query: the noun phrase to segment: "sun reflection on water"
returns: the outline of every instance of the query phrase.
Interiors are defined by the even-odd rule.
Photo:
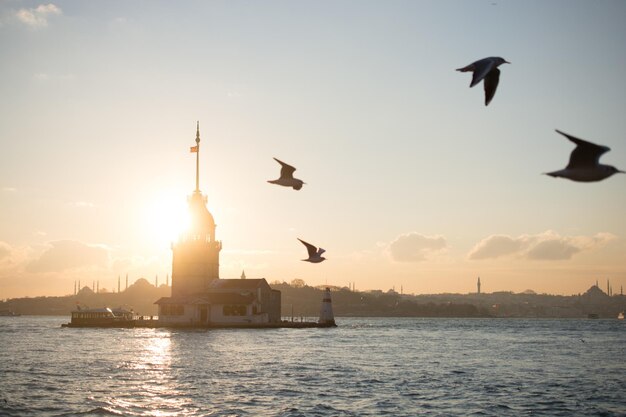
[[[146,330],[146,334],[135,338],[139,343],[134,360],[124,363],[120,368],[125,369],[123,379],[128,380],[129,389],[124,395],[109,401],[112,411],[132,415],[163,417],[170,416],[191,415],[197,411],[195,407],[191,406],[191,402],[172,371],[172,363],[173,359],[171,333],[163,331]]]

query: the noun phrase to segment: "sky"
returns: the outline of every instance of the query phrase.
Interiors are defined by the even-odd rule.
[[[222,278],[250,277],[289,282],[298,277],[310,285],[328,284],[420,294],[474,292],[480,276],[483,292],[533,290],[539,293],[582,294],[598,280],[604,290],[609,279],[615,294],[626,284],[626,175],[618,174],[599,183],[578,183],[541,174],[566,167],[573,145],[554,129],[612,148],[600,161],[626,171],[626,2],[620,1],[298,1],[33,1],[1,0],[0,9],[0,298],[71,294],[76,280],[111,290],[128,273],[130,283],[141,277],[162,283],[171,271],[171,245],[184,224],[187,196],[195,189],[195,155],[188,152],[194,141],[197,120],[201,124],[200,188],[217,223],[217,238],[223,242],[220,260]],[[470,89],[471,74],[454,70],[487,56],[501,56],[512,63],[502,65],[499,89],[490,105],[485,108],[482,84]],[[274,156],[298,168],[294,176],[307,182],[300,192],[265,182],[279,176]],[[296,237],[326,249],[327,260],[319,265],[302,262],[307,253]]]

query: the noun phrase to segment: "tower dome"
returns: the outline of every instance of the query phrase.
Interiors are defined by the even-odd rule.
[[[213,217],[206,205],[208,199],[199,192],[194,192],[188,199],[190,218],[190,223],[186,238],[189,240],[199,240],[209,242],[215,241],[215,231],[216,225]]]

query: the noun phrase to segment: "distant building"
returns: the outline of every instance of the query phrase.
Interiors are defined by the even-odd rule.
[[[197,127],[196,144],[191,151],[196,153],[196,189],[188,200],[191,219],[190,227],[172,247],[173,253],[171,285],[171,297],[164,297],[158,300],[159,320],[167,324],[193,325],[275,323],[281,320],[281,292],[271,288],[265,279],[247,279],[243,273],[241,279],[219,279],[219,254],[222,248],[222,243],[216,239],[215,232],[216,226],[213,216],[206,207],[207,199],[201,193],[199,187],[199,165],[200,135]]]
[[[481,284],[480,277],[478,277],[477,284],[477,294],[481,294]]]

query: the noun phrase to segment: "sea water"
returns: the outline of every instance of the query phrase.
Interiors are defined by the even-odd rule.
[[[617,320],[338,318],[338,328],[322,329],[196,330],[140,329],[92,329],[60,328],[69,317],[0,317],[0,416],[411,416],[424,415],[463,416],[467,415],[518,416],[626,415],[626,322]]]

